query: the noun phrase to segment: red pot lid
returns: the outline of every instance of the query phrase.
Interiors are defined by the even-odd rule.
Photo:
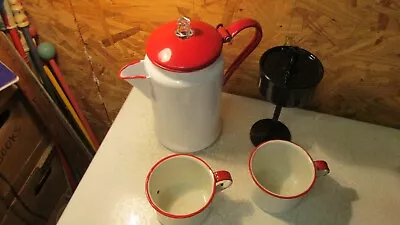
[[[199,21],[191,21],[187,18],[184,17],[179,19],[165,24],[156,29],[149,37],[147,42],[146,51],[148,57],[153,63],[159,67],[169,71],[180,72],[189,72],[199,70],[206,67],[214,62],[218,58],[221,53],[223,41],[221,36],[214,27],[206,23]]]

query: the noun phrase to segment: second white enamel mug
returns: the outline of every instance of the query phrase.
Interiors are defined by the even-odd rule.
[[[257,206],[264,211],[270,213],[279,213],[287,211],[298,205],[302,198],[312,189],[317,177],[327,175],[330,171],[326,162],[321,160],[314,161],[308,153],[301,147],[291,142],[280,140],[273,140],[261,144],[255,148],[251,154],[248,165],[250,175],[255,185],[252,195],[252,199]]]

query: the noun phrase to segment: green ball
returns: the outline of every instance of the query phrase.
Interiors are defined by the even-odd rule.
[[[48,61],[49,60],[54,58],[56,54],[55,48],[54,45],[48,42],[44,42],[40,44],[39,44],[38,48],[37,48],[39,56],[44,60]]]

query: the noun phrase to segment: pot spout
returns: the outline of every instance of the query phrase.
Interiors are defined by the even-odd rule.
[[[150,77],[145,74],[147,74],[145,68],[144,64],[144,60],[139,60],[128,64],[123,67],[119,72],[119,78],[125,80],[135,87],[147,97],[152,99],[152,88],[150,80]]]

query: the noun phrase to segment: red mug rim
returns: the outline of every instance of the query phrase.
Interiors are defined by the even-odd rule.
[[[161,159],[155,164],[153,165],[148,174],[146,178],[145,186],[145,190],[147,199],[152,207],[159,213],[170,218],[178,219],[182,219],[191,217],[196,215],[205,210],[211,203],[215,195],[216,189],[216,180],[213,171],[209,165],[202,159],[196,156],[190,154],[180,153],[176,154],[170,155]],[[178,157],[180,156],[191,157],[203,163],[209,170],[213,176],[213,187],[212,192],[209,199],[203,207],[196,211],[191,213],[180,215],[169,213],[163,210],[156,205],[153,201],[150,196],[149,189],[149,182],[151,174],[152,174],[158,165],[171,158]]]
[[[258,150],[264,145],[271,142],[282,142],[292,144],[296,146],[300,149],[305,152],[309,159],[312,163],[314,165],[313,161],[314,162],[312,158],[308,152],[303,148],[297,144],[289,141],[279,140],[272,140],[261,143],[253,149],[248,162],[248,167],[250,175],[254,183],[264,192],[277,198],[284,199],[294,199],[302,196],[309,192],[313,186],[315,182],[316,178],[316,170],[315,166],[313,166],[313,178],[311,183],[307,189],[300,193],[295,195],[286,196],[277,194],[265,188],[258,182],[253,173],[252,166],[253,157]]]

